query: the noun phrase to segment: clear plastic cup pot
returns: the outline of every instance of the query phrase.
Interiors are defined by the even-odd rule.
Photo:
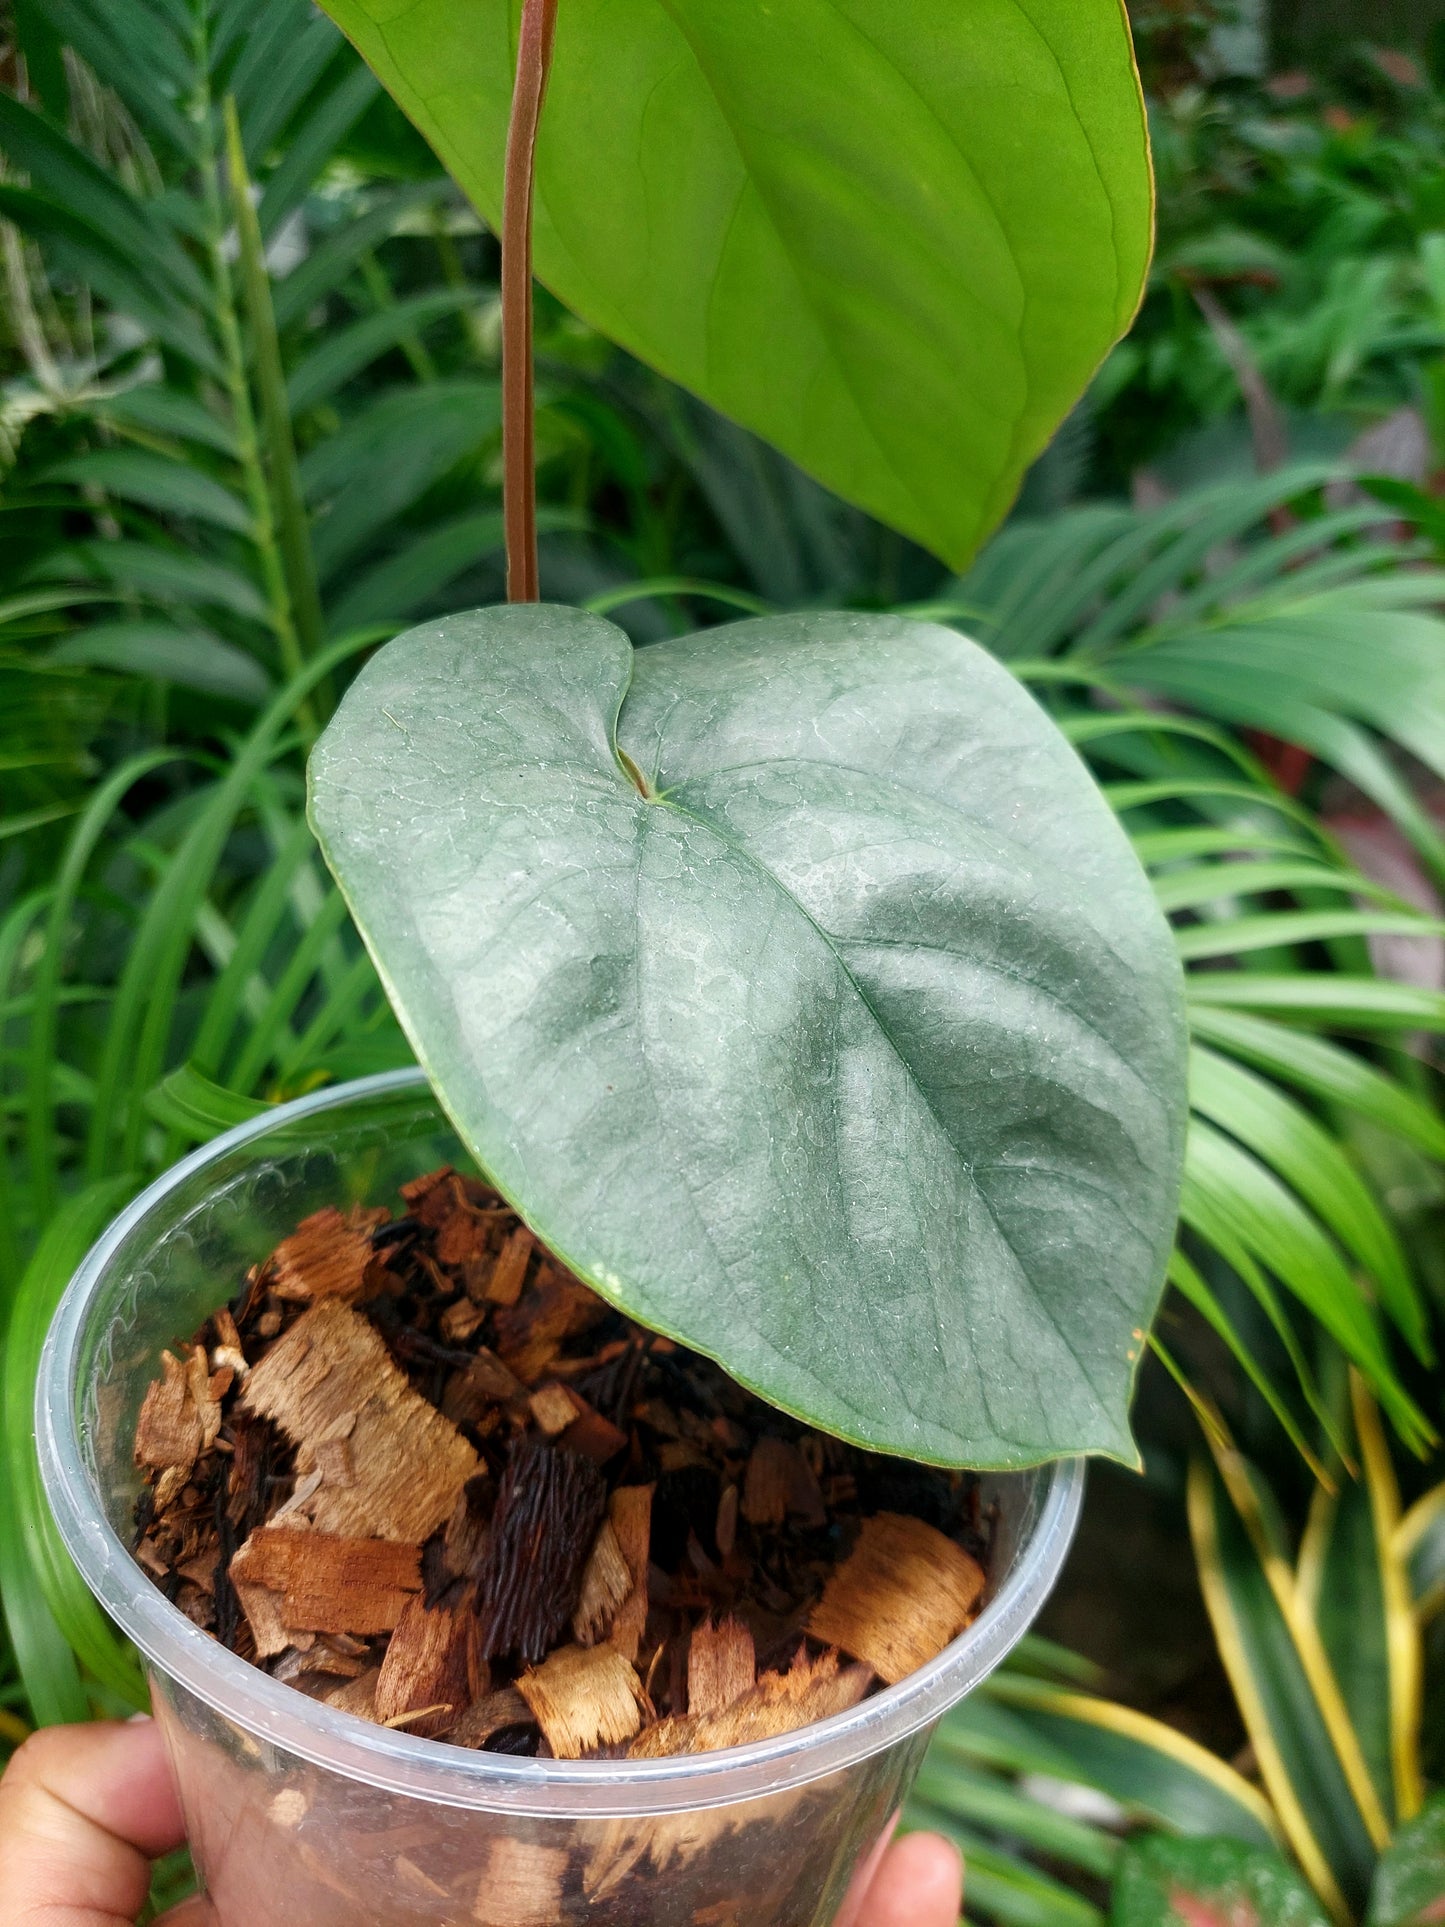
[[[139,1481],[131,1453],[137,1413],[162,1347],[183,1341],[300,1219],[325,1205],[393,1200],[399,1183],[465,1155],[418,1072],[367,1078],[278,1108],[205,1146],[161,1177],[116,1220],[83,1263],[61,1304],[46,1346],[36,1400],[39,1449],[48,1494],[70,1554],[102,1605],[142,1653],[174,1764],[197,1868],[221,1927],[816,1927],[834,1920],[854,1874],[903,1802],[936,1721],[995,1667],[1039,1611],[1063,1564],[1081,1502],[1082,1468],[1076,1461],[987,1479],[984,1498],[996,1508],[995,1556],[986,1606],[974,1624],[929,1665],[847,1713],[775,1739],[721,1752],[672,1759],[559,1762],[468,1751],[377,1726],[306,1696],[225,1650],[164,1597],[127,1550]]]

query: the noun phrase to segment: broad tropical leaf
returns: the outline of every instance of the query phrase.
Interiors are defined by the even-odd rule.
[[[1445,1794],[1439,1794],[1412,1820],[1400,1828],[1378,1864],[1372,1885],[1365,1927],[1428,1927],[1445,1917]]]
[[[1150,247],[1151,189],[1141,106],[1124,15],[1112,0],[989,0],[962,13],[950,0],[799,0],[743,12],[703,0],[632,0],[610,7],[583,0],[562,8],[537,164],[536,249],[539,276],[580,316],[788,454],[831,487],[961,566],[1008,507],[1023,474],[1134,313]],[[495,228],[499,215],[517,10],[505,0],[333,0],[328,8]]]
[[[1232,1840],[1152,1838],[1129,1843],[1123,1850],[1114,1885],[1109,1927],[1204,1927],[1204,1923],[1268,1923],[1268,1927],[1330,1927],[1330,1918],[1298,1873],[1281,1854],[1250,1848]]]
[[[312,758],[311,818],[421,1060],[480,1163],[545,1240],[609,1300],[710,1355],[772,1402],[860,1442],[938,1462],[1015,1465],[1078,1449],[1132,1458],[1126,1403],[1173,1234],[1184,1091],[1178,968],[1145,878],[1074,754],[1012,676],[953,632],[886,617],[811,616],[744,623],[640,651],[601,619],[546,605],[479,612],[409,632],[366,665]]]

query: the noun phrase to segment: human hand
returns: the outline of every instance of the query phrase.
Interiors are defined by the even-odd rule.
[[[962,1907],[964,1865],[956,1849],[938,1834],[916,1833],[891,1843],[891,1827],[860,1871],[834,1927],[956,1927]]]
[[[185,1829],[159,1730],[149,1719],[135,1722],[53,1727],[36,1734],[19,1749],[0,1781],[0,1866],[6,1871],[0,1927],[128,1927],[146,1902],[152,1859],[182,1844]],[[864,1866],[837,1927],[955,1927],[961,1904],[962,1870],[957,1851],[936,1835],[918,1834],[891,1845],[886,1837]],[[169,1912],[158,1927],[202,1927],[211,1918],[205,1900],[196,1898]]]
[[[161,1734],[149,1718],[130,1722],[56,1726],[37,1733],[16,1752],[0,1780],[0,1865],[5,1871],[0,1897],[0,1927],[130,1927],[147,1899],[153,1859],[181,1845],[185,1830]],[[194,1899],[165,1915],[165,1927],[202,1927],[211,1917],[204,1900]]]

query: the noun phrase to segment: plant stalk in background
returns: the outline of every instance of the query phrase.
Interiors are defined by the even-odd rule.
[[[537,601],[540,597],[537,539],[532,260],[532,223],[536,143],[554,46],[557,0],[525,0],[507,145],[501,242],[502,340],[502,418],[508,601]]]

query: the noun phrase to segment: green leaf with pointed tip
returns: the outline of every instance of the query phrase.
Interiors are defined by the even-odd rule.
[[[1158,1836],[1126,1844],[1115,1879],[1110,1917],[1111,1927],[1330,1927],[1329,1917],[1304,1880],[1281,1854],[1225,1839],[1175,1839]]]
[[[1133,316],[1151,246],[1151,183],[1141,101],[1122,7],[1108,0],[777,0],[766,8],[690,0],[571,0],[559,10],[555,63],[539,140],[535,228],[537,273],[577,314],[789,455],[818,479],[961,567],[1005,512],[1023,475]],[[327,0],[328,9],[494,227],[499,218],[518,0]]]
[[[1027,692],[992,657],[952,631],[887,616],[807,615],[745,622],[639,651],[603,618],[554,606],[474,611],[413,630],[376,655],[358,677],[311,759],[311,819],[421,1061],[478,1160],[542,1238],[613,1303],[716,1359],[773,1403],[858,1442],[936,1462],[1017,1465],[1080,1450],[1133,1459],[1126,1402],[1171,1243],[1184,1127],[1184,1047],[1179,966],[1145,877],[1081,762]]]

